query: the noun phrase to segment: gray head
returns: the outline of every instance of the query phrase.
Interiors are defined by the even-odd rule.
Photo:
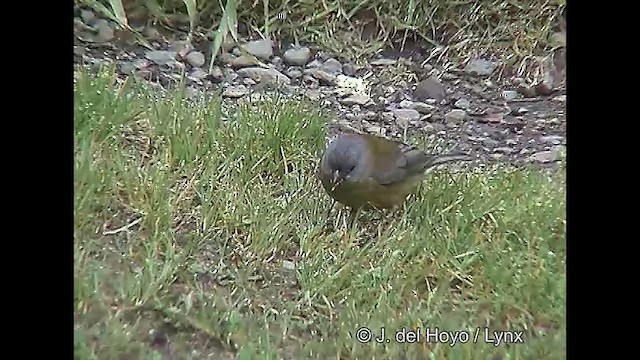
[[[322,176],[326,178],[331,178],[333,182],[345,180],[349,175],[354,173],[365,153],[367,145],[364,138],[358,136],[344,135],[333,140],[328,146],[325,152],[321,165],[320,171]]]

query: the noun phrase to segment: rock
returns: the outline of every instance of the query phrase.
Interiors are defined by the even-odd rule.
[[[191,66],[196,67],[202,67],[205,63],[205,57],[203,53],[196,51],[192,51],[194,52],[190,52],[186,57],[186,60]]]
[[[439,102],[444,99],[446,95],[444,87],[438,79],[434,77],[430,77],[417,83],[416,88],[413,93],[414,98],[420,101],[425,101],[428,99],[434,99]]]
[[[162,39],[162,34],[153,26],[146,26],[143,31],[143,35],[148,39],[151,40],[158,40]]]
[[[518,98],[518,94],[519,95],[517,91],[509,90],[504,90],[501,95],[504,100],[508,102]]]
[[[517,110],[518,115],[519,114],[524,114],[529,112],[530,111],[526,108],[522,107]]]
[[[128,61],[124,61],[119,63],[118,64],[118,68],[122,73],[127,75],[131,75],[135,72],[136,68],[135,68],[134,64]]]
[[[323,63],[319,60],[318,59],[314,59],[306,65],[306,68],[319,68],[322,64]]]
[[[512,148],[506,147],[497,147],[492,150],[496,153],[500,153],[507,154],[507,155],[511,154],[515,152]]]
[[[199,79],[199,80],[203,79],[207,76],[207,72],[200,68],[194,68],[191,72],[189,76],[195,79]]]
[[[177,62],[176,57],[176,53],[171,51],[155,50],[151,51],[147,51],[144,56],[149,60],[159,65],[171,65]]]
[[[385,122],[390,123],[395,119],[394,113],[390,111],[386,112],[384,112],[380,114],[381,119]]]
[[[170,45],[168,49],[170,51],[175,52],[180,59],[184,59],[193,49],[193,48],[192,44],[187,41],[175,41],[170,44]]]
[[[490,148],[494,148],[498,146],[499,144],[499,142],[495,140],[490,138],[487,138],[482,141],[482,142],[484,146]]]
[[[257,40],[246,43],[240,46],[247,52],[259,58],[265,60],[269,60],[273,55],[273,43],[269,40]]]
[[[352,77],[354,77],[356,74],[357,69],[356,68],[353,64],[347,63],[348,64],[343,64],[342,69],[343,74]]]
[[[399,102],[399,107],[405,109],[415,109],[415,103],[411,101],[407,100],[403,100]]]
[[[342,64],[337,60],[333,58],[328,58],[320,67],[320,69],[329,74],[333,75],[337,75],[341,73],[342,73]]]
[[[444,118],[447,123],[455,124],[459,124],[467,120],[469,117],[466,111],[459,109],[454,109],[445,114]]]
[[[440,77],[444,80],[454,80],[458,78],[459,77],[455,74],[451,73],[445,73]]]
[[[396,64],[397,60],[393,59],[388,59],[383,58],[375,60],[374,60],[369,64],[376,66],[385,66],[392,65]]]
[[[557,161],[559,157],[559,155],[557,151],[549,150],[548,151],[544,151],[538,152],[534,154],[529,157],[529,161],[533,162],[542,163],[547,163]]]
[[[458,100],[454,103],[454,106],[460,109],[466,110],[470,108],[471,104],[469,100],[463,98]]]
[[[216,81],[220,81],[223,79],[224,75],[220,67],[218,66],[214,66],[211,70],[211,77]]]
[[[561,102],[566,102],[566,95],[560,95],[555,97],[551,100]]]
[[[295,270],[296,266],[294,262],[286,260],[283,260],[282,265],[282,267],[286,270]]]
[[[286,74],[289,78],[293,79],[297,79],[302,77],[302,71],[298,69],[290,69]]]
[[[490,156],[491,158],[497,161],[501,161],[506,159],[506,158],[505,154],[499,153],[494,153],[490,154]]]
[[[81,10],[80,12],[80,16],[82,20],[85,24],[89,24],[91,21],[95,19],[95,14],[90,10]]]
[[[283,63],[283,59],[278,56],[276,56],[271,59],[271,64],[273,64],[277,68],[281,68]]]
[[[562,143],[565,139],[563,136],[551,135],[547,136],[540,136],[539,141],[543,143],[557,145]]]
[[[253,57],[245,55],[240,55],[240,56],[230,59],[229,64],[232,68],[236,69],[254,66],[259,64],[259,61]]]
[[[468,62],[464,69],[466,73],[479,76],[485,76],[490,75],[493,71],[497,65],[489,61],[481,58],[477,58]]]
[[[312,69],[307,69],[305,70],[305,74],[311,75],[313,77],[319,80],[320,84],[332,86],[336,86],[338,84],[338,80],[337,77],[322,70],[318,68],[310,68]]]
[[[321,99],[322,95],[320,91],[315,89],[309,89],[305,91],[304,94],[309,100],[313,101],[317,101]]]
[[[535,97],[536,95],[536,89],[523,83],[519,85],[518,85],[517,89],[518,93],[522,94],[524,97],[528,98]]]
[[[339,100],[339,102],[347,106],[359,105],[366,106],[372,105],[373,103],[372,99],[367,95],[363,94],[354,94]]]
[[[419,120],[421,116],[419,112],[417,110],[413,109],[393,109],[392,111],[396,119],[400,121],[410,122]]]
[[[107,20],[102,19],[98,19],[94,24],[94,28],[97,31],[95,39],[96,42],[103,43],[110,41],[114,38],[114,30],[111,26]]]
[[[253,79],[249,78],[244,78],[243,80],[243,84],[250,86],[256,85],[257,83]]]
[[[420,102],[414,102],[413,105],[414,105],[414,109],[423,114],[431,114],[437,109],[436,106]]]
[[[259,83],[277,84],[281,84],[290,85],[290,79],[285,75],[274,69],[267,69],[259,67],[248,67],[237,70],[237,74],[242,77],[248,77]]]
[[[225,89],[224,90],[222,94],[223,97],[234,98],[239,98],[243,96],[247,95],[251,92],[249,90],[246,86],[242,85],[239,85],[235,86],[231,86]]]
[[[309,47],[300,47],[296,48],[288,49],[283,55],[284,60],[287,64],[295,66],[304,66],[309,60],[311,56],[311,51]]]

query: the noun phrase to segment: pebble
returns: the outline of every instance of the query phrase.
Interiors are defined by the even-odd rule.
[[[258,40],[249,42],[242,45],[241,46],[245,51],[252,55],[264,60],[269,60],[273,55],[273,43],[269,40],[262,39],[264,40]]]
[[[420,102],[415,102],[413,103],[415,110],[423,114],[431,114],[437,109],[436,106]]]
[[[232,68],[237,69],[258,65],[259,61],[257,60],[253,57],[245,55],[240,55],[240,56],[230,59],[229,64]]]
[[[473,75],[482,76],[486,76],[492,73],[496,66],[494,63],[485,59],[478,58],[468,62],[464,69],[465,72]]]
[[[348,64],[343,64],[342,69],[343,74],[347,76],[351,76],[352,77],[356,75],[356,68],[353,64],[347,63]]]
[[[248,77],[259,83],[272,84],[281,84],[290,85],[290,79],[285,75],[274,69],[267,69],[259,67],[248,67],[237,70],[237,74],[242,77]]]
[[[447,123],[456,124],[462,123],[463,122],[468,119],[468,115],[465,110],[458,109],[454,109],[446,113],[444,117]]]
[[[463,98],[458,100],[454,103],[454,106],[460,109],[466,110],[470,108],[471,104],[469,100]]]
[[[171,51],[156,50],[152,50],[145,53],[145,57],[149,60],[159,65],[168,65],[176,62],[176,53]]]
[[[378,66],[385,66],[392,65],[396,64],[397,60],[393,59],[390,59],[382,58],[380,59],[374,60],[370,62],[371,65]]]
[[[337,77],[318,68],[312,68],[310,69],[306,69],[305,72],[306,74],[310,75],[320,81],[320,84],[332,86],[336,86],[338,84],[338,80]]]
[[[329,74],[333,75],[337,75],[342,73],[342,64],[337,60],[333,58],[328,58],[320,67],[320,69]]]
[[[304,66],[309,60],[311,56],[311,51],[309,47],[301,47],[289,49],[283,53],[283,57],[285,62],[290,65],[297,66]]]
[[[540,142],[550,144],[557,145],[562,143],[565,139],[563,136],[551,135],[547,136],[542,136],[539,138]]]
[[[393,109],[392,111],[394,115],[397,120],[405,121],[409,122],[410,121],[414,121],[419,120],[421,116],[419,112],[417,110],[413,109]]]
[[[298,69],[290,69],[286,74],[289,78],[294,79],[298,79],[302,77],[302,71]]]
[[[400,100],[399,106],[400,108],[409,109],[415,109],[415,103],[411,101],[407,100],[402,100],[401,102]]]
[[[434,99],[439,102],[444,99],[446,95],[444,87],[438,79],[434,77],[431,77],[426,79],[419,82],[416,86],[416,88],[413,93],[414,98],[420,101],[425,101],[428,99]]]
[[[533,154],[529,157],[529,161],[534,162],[543,163],[547,163],[557,161],[559,158],[559,152],[557,151],[552,150],[548,150],[546,151],[541,151]]]
[[[496,153],[501,153],[509,155],[515,152],[515,150],[509,147],[497,147],[492,150]]]
[[[516,99],[518,96],[519,95],[517,91],[511,90],[504,90],[501,95],[504,100],[508,102]]]
[[[282,263],[282,267],[286,270],[295,270],[296,266],[294,262],[286,260],[283,260]]]
[[[186,61],[191,65],[194,67],[202,67],[205,63],[205,57],[203,53],[196,51],[194,51],[189,53],[186,57]]]
[[[203,79],[207,76],[207,72],[200,68],[195,68],[191,71],[190,76],[191,77],[195,79]]]
[[[108,21],[103,19],[98,19],[100,20],[96,21],[94,26],[97,31],[96,37],[96,41],[102,43],[108,42],[114,38],[114,30],[111,26]]]
[[[85,24],[89,24],[89,22],[95,19],[95,14],[90,10],[81,10],[80,12],[80,16],[82,20]]]
[[[340,103],[347,106],[359,105],[366,106],[373,104],[373,102],[371,98],[367,95],[363,94],[354,94],[339,100]]]

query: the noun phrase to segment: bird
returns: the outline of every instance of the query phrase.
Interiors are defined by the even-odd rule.
[[[401,142],[370,134],[342,134],[329,143],[320,159],[317,171],[317,175],[323,187],[331,198],[355,211],[374,208],[381,209],[392,209],[405,202],[407,197],[426,176],[425,172],[430,168],[445,163],[455,161],[467,161],[472,159],[469,155],[462,153],[451,153],[443,155],[432,155],[414,147],[409,146]]]

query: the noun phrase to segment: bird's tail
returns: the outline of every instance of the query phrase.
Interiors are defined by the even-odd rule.
[[[449,153],[451,154],[439,155],[434,157],[429,167],[432,167],[440,165],[446,163],[456,161],[469,161],[473,159],[472,157],[467,154],[463,153]]]

